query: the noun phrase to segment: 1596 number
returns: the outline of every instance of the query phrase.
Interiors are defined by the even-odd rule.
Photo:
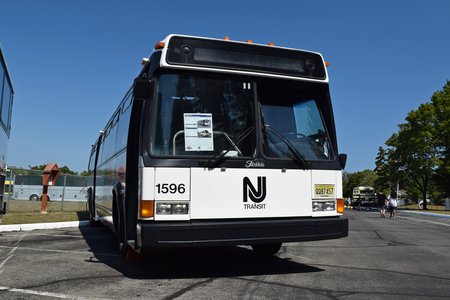
[[[173,194],[177,193],[182,194],[186,192],[185,184],[178,184],[178,185],[174,183],[168,184],[169,183],[164,183],[162,184],[158,184],[156,185],[157,193],[160,194],[165,194],[169,193]]]

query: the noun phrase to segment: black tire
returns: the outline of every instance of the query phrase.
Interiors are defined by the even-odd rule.
[[[125,220],[123,208],[120,204],[121,200],[121,199],[117,197],[117,193],[113,192],[113,207],[112,214],[114,227],[116,238],[119,244],[124,243],[126,242],[125,235]]]
[[[113,207],[112,214],[116,240],[118,244],[120,253],[122,257],[125,261],[135,261],[134,257],[139,254],[133,250],[127,243],[125,239],[124,227],[122,221],[123,223],[123,215],[118,202],[114,194],[113,199]]]
[[[31,196],[30,194],[29,200],[32,201],[39,201],[40,199],[40,197],[36,194],[32,194]]]
[[[92,227],[96,227],[100,225],[100,222],[96,220],[95,219],[95,209],[93,201],[92,188],[89,188],[87,191],[87,201],[89,217],[89,225]]]
[[[251,245],[252,248],[256,255],[257,254],[259,256],[272,256],[276,254],[281,249],[282,243],[271,243],[269,244],[255,244]]]
[[[116,237],[119,241],[120,243],[119,231],[120,225],[120,221],[118,207],[116,200],[114,196],[113,201],[112,213],[113,223],[114,229]]]
[[[136,251],[129,245],[125,243],[121,243],[119,246],[121,255],[124,260],[128,262],[133,262],[142,261],[144,257],[143,254]]]

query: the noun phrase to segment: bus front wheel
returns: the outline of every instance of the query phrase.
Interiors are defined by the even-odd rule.
[[[272,256],[276,254],[280,249],[282,245],[282,243],[272,243],[268,244],[255,244],[251,245],[252,248],[255,253],[256,254],[260,256]]]

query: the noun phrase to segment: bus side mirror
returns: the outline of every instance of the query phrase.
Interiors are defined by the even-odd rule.
[[[342,169],[345,169],[347,158],[347,154],[339,154],[338,156],[340,165]]]
[[[146,78],[136,78],[134,82],[133,95],[135,99],[140,100],[151,100],[153,95],[154,85],[153,81],[150,80]]]

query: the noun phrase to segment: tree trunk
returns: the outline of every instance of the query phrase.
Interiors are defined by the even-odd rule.
[[[427,190],[424,190],[422,195],[423,203],[423,210],[427,210]]]

